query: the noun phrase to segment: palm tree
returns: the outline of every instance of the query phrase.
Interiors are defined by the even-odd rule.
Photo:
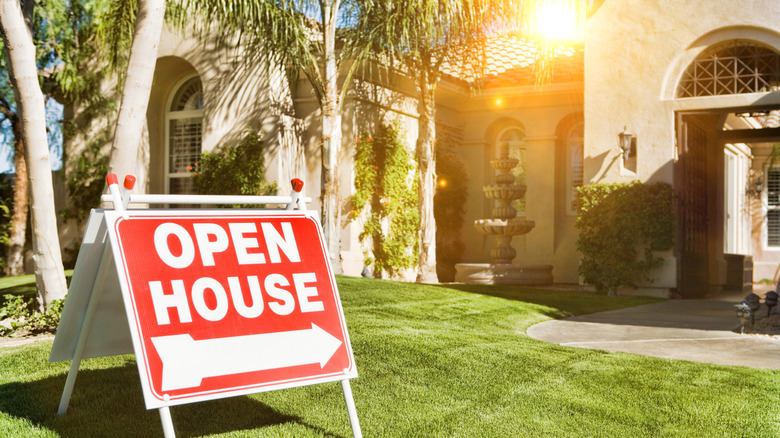
[[[45,106],[51,98],[64,105],[75,104],[92,105],[105,102],[109,99],[102,96],[98,84],[105,71],[94,62],[96,46],[93,36],[96,28],[95,12],[100,10],[99,4],[106,0],[90,0],[83,2],[40,1],[34,4],[31,17],[33,42],[35,46],[39,80],[44,96]],[[18,116],[5,57],[0,59],[0,121],[9,121],[14,141],[14,166],[15,170],[11,224],[6,253],[6,276],[22,275],[24,271],[24,249],[26,242],[27,219],[29,210],[26,163],[22,138],[22,119]],[[4,52],[4,45],[0,42],[0,51]]]
[[[106,38],[111,44],[110,59],[125,56],[121,51],[122,46],[126,44],[128,33],[115,32],[116,26],[127,28],[134,24],[126,72],[122,81],[123,87],[120,107],[109,162],[109,172],[122,177],[126,175],[137,175],[144,172],[138,172],[137,166],[142,165],[138,159],[143,130],[146,120],[146,114],[153,78],[161,32],[164,20],[166,4],[166,0],[137,0],[137,11],[135,2],[114,2],[109,13],[112,19],[107,21],[114,29],[104,29]],[[142,187],[146,184],[139,180],[138,185]]]
[[[337,35],[338,26],[351,22],[357,12],[357,3],[349,0],[182,0],[181,11],[195,12],[200,16],[199,27],[204,34],[221,36],[226,39],[239,34],[248,60],[261,58],[270,71],[275,68],[284,67],[295,77],[301,72],[312,86],[321,111],[321,221],[332,267],[336,273],[340,272],[340,227],[341,209],[339,195],[338,167],[342,142],[341,115],[344,99],[351,83],[351,78],[364,51],[353,49],[358,43],[347,35]],[[346,79],[339,85],[340,72],[346,72]]]
[[[38,69],[36,63],[36,51],[32,36],[32,21],[34,6],[34,0],[24,0],[24,9],[18,0],[0,0],[0,31],[8,57],[9,76],[13,87],[15,100],[19,116],[22,120],[21,139],[27,164],[33,237],[33,258],[35,262],[35,268],[39,307],[43,310],[51,301],[65,297],[67,290],[61,257],[57,229],[53,189],[45,121],[44,98],[38,82]]]
[[[418,164],[419,209],[420,213],[420,243],[417,282],[437,283],[435,237],[435,224],[433,205],[436,179],[435,168],[436,113],[435,90],[445,68],[460,65],[474,73],[479,71],[484,46],[490,25],[499,25],[502,11],[498,2],[487,0],[453,0],[449,1],[429,0],[402,0],[398,1],[374,1],[369,4],[358,25],[358,30],[373,42],[372,50],[385,58],[400,62],[402,73],[414,77],[418,92],[418,136],[416,144],[416,153]]]
[[[437,282],[436,265],[434,199],[436,178],[435,169],[436,118],[435,92],[437,85],[445,71],[457,71],[478,80],[483,66],[484,51],[491,38],[504,34],[523,35],[533,39],[541,36],[534,24],[536,12],[549,3],[557,3],[578,13],[578,19],[585,16],[588,0],[445,0],[376,0],[368,2],[356,28],[366,39],[373,42],[371,52],[401,64],[401,74],[412,76],[416,82],[418,94],[418,135],[416,146],[419,173],[420,249],[417,282]],[[553,51],[547,41],[541,40],[536,72],[538,84],[549,79]]]

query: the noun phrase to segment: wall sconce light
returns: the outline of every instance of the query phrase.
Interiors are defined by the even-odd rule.
[[[624,130],[618,134],[619,136],[619,145],[623,155],[624,160],[628,160],[631,154],[634,149],[636,142],[636,137],[632,133],[628,131],[626,126],[624,126]]]

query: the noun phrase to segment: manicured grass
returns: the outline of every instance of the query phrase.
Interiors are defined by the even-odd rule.
[[[0,278],[0,296],[7,294],[20,295],[31,297],[35,296],[36,290],[35,275],[24,275],[22,276],[4,277]]]
[[[780,372],[710,365],[563,347],[531,339],[524,334],[528,326],[547,319],[647,303],[650,299],[545,291],[517,287],[431,286],[339,277],[339,288],[360,376],[351,382],[364,437],[780,437]],[[0,350],[0,436],[136,437],[163,436],[158,413],[144,408],[138,375],[132,355],[84,360],[67,415],[55,416],[69,363],[47,363],[50,341],[32,345]],[[171,409],[178,437],[212,436],[227,437],[350,437],[351,433],[339,383],[331,383],[175,407]]]
[[[8,277],[0,277],[0,297],[6,294],[17,295],[21,295],[30,298],[35,297],[36,293],[37,293],[35,275],[29,275]],[[73,271],[71,270],[65,271],[66,279],[69,281]],[[2,298],[0,298],[0,303],[2,303]]]

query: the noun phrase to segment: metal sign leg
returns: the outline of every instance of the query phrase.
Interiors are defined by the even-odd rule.
[[[173,424],[169,407],[166,406],[159,408],[159,411],[163,428],[164,436],[166,438],[175,438],[175,432]]]
[[[356,410],[350,384],[349,379],[345,379],[341,381],[341,382],[345,400],[354,437],[357,438],[362,438],[362,434]]]
[[[61,416],[66,413],[75,383],[91,326],[103,288],[106,276],[110,265],[112,264],[113,256],[111,252],[110,246],[107,242],[104,247],[99,268],[93,285],[84,319],[78,337],[78,339],[65,385],[58,409],[58,415]]]

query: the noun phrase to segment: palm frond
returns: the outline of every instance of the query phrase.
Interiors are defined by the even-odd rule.
[[[106,53],[109,70],[113,72],[123,69],[128,57],[133,35],[138,5],[138,0],[109,1],[106,9],[98,13],[102,15],[96,20],[97,26],[96,33],[102,49]]]

